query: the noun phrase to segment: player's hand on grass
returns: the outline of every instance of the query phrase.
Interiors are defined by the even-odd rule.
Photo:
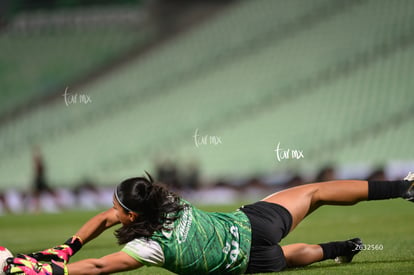
[[[4,271],[8,275],[18,275],[22,274],[31,275],[67,275],[67,269],[65,265],[61,263],[59,264],[53,261],[49,264],[43,263],[45,264],[40,263],[35,259],[26,255],[21,254],[16,257],[7,259],[7,264]]]
[[[29,254],[29,256],[39,261],[49,261],[53,260],[66,263],[69,261],[70,257],[74,255],[82,246],[82,240],[77,236],[73,236],[66,241],[63,245],[61,245],[41,251],[36,252]]]

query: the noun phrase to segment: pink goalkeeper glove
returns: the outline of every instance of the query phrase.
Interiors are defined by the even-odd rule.
[[[10,275],[18,275],[22,274],[31,275],[68,275],[67,268],[65,264],[59,264],[53,261],[51,264],[44,264],[40,263],[35,259],[26,255],[21,255],[21,254],[16,257],[7,259],[7,264],[4,269],[5,274]]]
[[[66,241],[63,245],[61,245],[41,251],[29,254],[29,256],[39,261],[49,261],[53,260],[66,263],[69,261],[70,257],[74,255],[78,251],[79,251],[82,246],[82,240],[77,236],[73,236]]]

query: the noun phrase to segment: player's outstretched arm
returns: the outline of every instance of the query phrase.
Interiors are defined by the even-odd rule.
[[[110,209],[95,216],[85,223],[77,232],[74,236],[70,238],[62,245],[29,254],[29,255],[37,260],[42,261],[52,261],[50,260],[60,261],[65,263],[69,261],[70,257],[74,255],[86,243],[100,235],[104,231],[110,227],[114,225],[120,223],[115,213],[115,209]]]
[[[109,228],[115,225],[120,223],[119,219],[117,218],[115,210],[111,207],[110,209],[95,216],[89,220],[79,229],[75,235],[79,237],[82,241],[83,245],[100,235],[104,231]]]
[[[20,255],[14,258],[7,259],[7,264],[5,271],[6,275],[17,275],[21,274],[32,275],[85,275],[108,274],[131,270],[139,268],[143,265],[139,262],[124,252],[120,251],[103,257],[99,259],[87,259],[72,263],[72,264],[59,263],[54,261],[51,264],[38,262],[37,260],[26,255]]]
[[[109,274],[136,269],[141,267],[144,265],[139,262],[124,252],[120,251],[103,257],[99,259],[87,259],[72,263],[67,265],[67,274],[72,275],[86,275],[105,274]]]

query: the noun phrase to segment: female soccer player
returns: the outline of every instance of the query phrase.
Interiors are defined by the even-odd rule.
[[[322,182],[304,185],[285,190],[271,195],[261,201],[243,207],[233,213],[210,213],[199,210],[152,180],[151,176],[126,179],[116,187],[113,199],[113,208],[94,217],[84,224],[76,234],[62,245],[28,255],[23,255],[8,259],[7,274],[76,275],[106,274],[136,269],[146,265],[160,266],[178,274],[236,274],[280,271],[287,267],[303,266],[327,259],[335,259],[340,262],[350,262],[359,249],[362,243],[359,237],[351,240],[314,245],[299,243],[279,247],[280,240],[296,227],[305,217],[322,205],[351,205],[364,200],[376,200],[403,197],[408,200],[414,200],[414,174],[410,174],[402,181],[365,181],[349,180]],[[121,251],[96,259],[88,259],[68,264],[68,259],[84,245],[96,237],[108,228],[119,223],[123,224],[115,233],[119,244],[126,244]],[[52,260],[51,264],[37,262]]]

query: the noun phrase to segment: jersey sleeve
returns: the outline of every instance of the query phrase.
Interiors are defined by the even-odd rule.
[[[163,251],[160,245],[156,241],[149,239],[135,239],[130,242],[126,244],[122,251],[126,253],[133,258],[138,261],[145,265],[149,265],[162,266],[165,260]]]

